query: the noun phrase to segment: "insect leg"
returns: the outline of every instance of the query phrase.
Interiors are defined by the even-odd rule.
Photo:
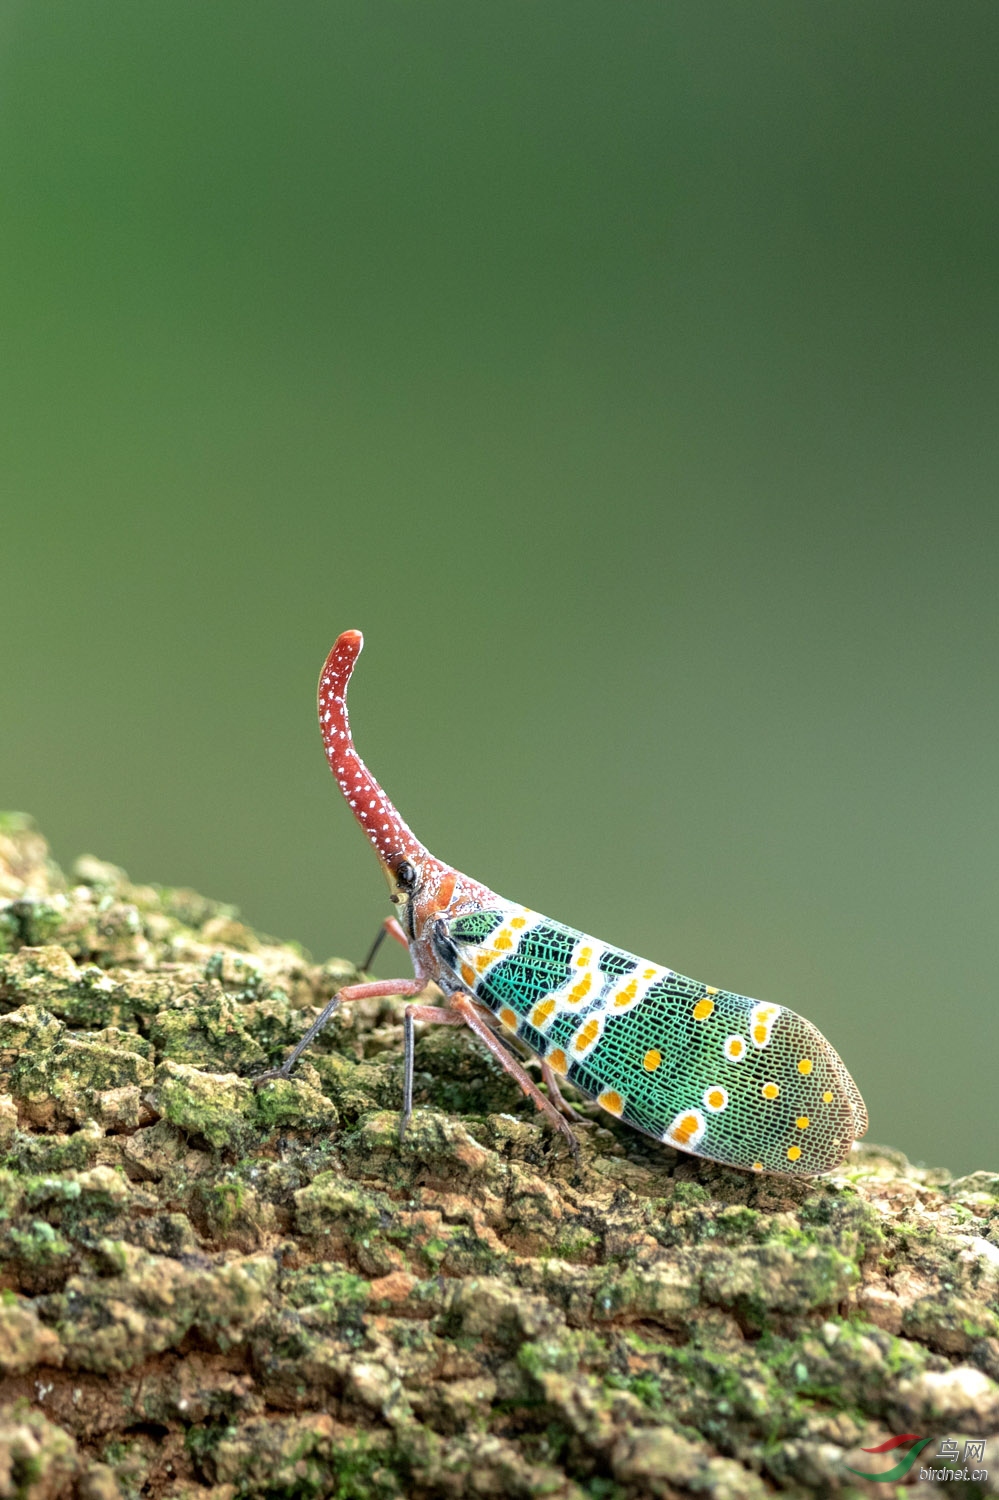
[[[401,1141],[409,1122],[413,1107],[412,1097],[413,1093],[415,1042],[414,1022],[420,1020],[449,1025],[465,1025],[462,1017],[443,1007],[427,1005],[408,1005],[404,1012],[404,1092],[403,1107],[399,1127],[399,1137]]]
[[[385,919],[364,961],[359,967],[361,972],[368,972],[383,942],[386,935],[390,936],[402,945],[408,949],[408,941],[401,926],[396,918],[390,916]]]
[[[422,981],[398,979],[355,984],[343,987],[332,998],[312,1025],[280,1065],[254,1077],[253,1082],[256,1087],[274,1079],[289,1076],[299,1058],[321,1032],[338,1009],[341,1004],[363,999],[393,996],[412,996],[420,993],[425,986]]]
[[[588,1119],[567,1102],[561,1092],[558,1080],[558,1076],[545,1060],[541,1058],[541,1068],[543,1080],[548,1090],[550,1098],[563,1117],[571,1121],[586,1123]]]
[[[574,1155],[578,1160],[579,1150],[576,1138],[569,1124],[559,1113],[552,1101],[545,1097],[520,1063],[510,1054],[480,1015],[469,997],[459,992],[451,996],[451,1005],[489,1050],[507,1073],[513,1077],[523,1091],[556,1129],[564,1136],[570,1145]]]
[[[525,1063],[536,1063],[540,1067],[543,1079],[547,1087],[549,1098],[562,1115],[568,1120],[583,1123],[590,1123],[589,1118],[582,1114],[567,1101],[562,1093],[559,1085],[558,1076],[544,1058],[536,1056],[527,1045],[517,1037],[512,1037],[502,1033],[492,1033],[516,1060]]]

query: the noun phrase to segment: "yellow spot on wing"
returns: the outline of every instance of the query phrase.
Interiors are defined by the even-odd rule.
[[[522,916],[516,916],[511,919],[510,923],[511,927],[520,929],[526,926],[527,919]]]
[[[564,1051],[560,1048],[556,1048],[546,1055],[546,1060],[551,1068],[556,1072],[562,1075],[566,1074],[568,1070],[568,1064]]]
[[[589,946],[581,949],[576,960],[577,967],[581,968],[585,968],[590,964],[592,957],[592,950]]]
[[[667,1131],[667,1138],[673,1143],[681,1147],[685,1147],[703,1131],[703,1119],[692,1111],[677,1117]]]
[[[825,1103],[831,1103],[834,1097],[833,1092],[829,1090],[825,1090],[822,1095],[822,1098]]]
[[[483,952],[476,956],[475,964],[478,971],[482,972],[493,962],[495,955],[488,952]]]
[[[803,1076],[807,1076],[812,1072],[813,1064],[811,1059],[803,1058],[797,1064],[797,1071]]]
[[[602,1093],[598,1096],[598,1103],[609,1112],[615,1115],[621,1115],[623,1108],[623,1101],[620,1095],[615,1091],[609,1090]]]
[[[461,975],[467,985],[474,987],[477,981],[477,975],[475,970],[470,964],[464,963],[461,966]]]
[[[710,1017],[715,1008],[715,1002],[709,998],[706,997],[697,1002],[693,1008],[692,1014],[694,1019],[698,1021],[705,1020]]]
[[[764,1098],[772,1101],[778,1097],[780,1091],[778,1085],[774,1082],[765,1082],[761,1089],[761,1093]]]
[[[751,1026],[750,1034],[755,1046],[762,1048],[768,1044],[773,1026],[781,1008],[775,1004],[757,1003],[752,1008],[750,1015]]]
[[[503,927],[496,934],[493,939],[493,948],[498,953],[509,950],[513,945],[513,939],[511,933]]]
[[[533,1025],[540,1028],[547,1022],[555,1009],[556,1002],[554,998],[550,997],[535,1006],[531,1014],[531,1021]]]
[[[516,1013],[508,1007],[505,1007],[499,1011],[499,1017],[504,1026],[512,1030],[516,1030],[520,1019]]]
[[[588,993],[592,984],[592,976],[588,971],[573,987],[566,998],[566,1003],[574,1005],[581,1003]]]
[[[801,1148],[795,1145],[793,1145],[787,1149],[787,1156],[789,1160],[794,1161],[798,1160],[801,1155]]]
[[[623,1007],[629,1005],[634,999],[637,993],[638,983],[637,979],[632,979],[630,983],[623,989],[617,992],[612,1000],[615,1007]]]
[[[577,1052],[583,1052],[589,1047],[599,1034],[600,1026],[598,1018],[592,1017],[583,1024],[575,1037],[573,1045]]]
[[[647,1071],[652,1072],[660,1067],[662,1060],[662,1055],[660,1051],[656,1049],[651,1049],[645,1053],[643,1060],[643,1066]]]
[[[796,1118],[796,1124],[798,1128],[803,1130],[808,1128],[810,1122],[809,1117],[805,1115],[802,1115]]]

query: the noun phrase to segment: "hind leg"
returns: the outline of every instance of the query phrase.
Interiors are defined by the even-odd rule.
[[[508,1074],[513,1077],[522,1090],[555,1129],[564,1136],[578,1160],[579,1147],[572,1129],[551,1100],[545,1097],[527,1073],[522,1064],[511,1055],[480,1014],[471,999],[461,991],[451,996],[450,1003],[452,1007],[488,1049]]]
[[[541,1059],[541,1068],[543,1080],[548,1090],[549,1097],[566,1120],[579,1123],[588,1123],[587,1118],[566,1101],[561,1092],[558,1080],[558,1076],[546,1061]]]

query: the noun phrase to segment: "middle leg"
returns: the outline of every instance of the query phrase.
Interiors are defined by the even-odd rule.
[[[399,1139],[403,1138],[413,1111],[413,1093],[415,1046],[415,1034],[414,1025],[417,1020],[453,1026],[465,1024],[463,1018],[448,1008],[429,1005],[408,1005],[404,1012],[404,1088],[403,1107],[399,1127]]]

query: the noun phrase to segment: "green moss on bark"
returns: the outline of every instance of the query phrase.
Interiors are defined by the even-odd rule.
[[[258,1497],[549,1496],[588,1500],[854,1493],[849,1469],[871,1465],[863,1451],[902,1431],[987,1439],[999,1429],[999,1174],[983,1170],[952,1183],[945,1172],[913,1169],[898,1152],[858,1149],[837,1178],[813,1183],[747,1176],[658,1147],[606,1118],[581,1124],[578,1165],[472,1038],[448,1028],[423,1033],[417,1047],[417,1111],[400,1142],[401,1008],[391,1001],[363,1002],[335,1021],[293,1076],[255,1090],[248,1076],[283,1054],[354,968],[342,959],[315,966],[299,949],[255,935],[232,908],[186,891],[134,885],[120,869],[88,857],[63,881],[30,821],[0,818],[0,1488],[31,1500],[253,1500]]]

